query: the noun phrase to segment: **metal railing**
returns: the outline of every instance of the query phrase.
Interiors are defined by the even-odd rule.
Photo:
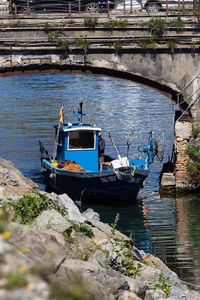
[[[92,0],[90,1],[86,0],[64,1],[53,1],[45,0],[41,1],[35,0],[14,0],[10,0],[9,4],[7,8],[10,14],[29,14],[27,15],[38,13],[65,13],[69,14],[76,13],[84,13],[82,12],[94,14],[111,11],[110,9],[114,8],[114,2],[108,1],[107,0],[103,1]]]
[[[0,14],[5,12],[13,15],[14,14],[19,16],[23,14],[27,15],[49,13],[61,13],[70,15],[74,13],[87,13],[96,14],[106,12],[106,13],[113,12],[126,15],[130,13],[145,12],[150,15],[156,15],[163,14],[167,16],[172,13],[179,16],[184,15],[200,15],[200,9],[197,8],[197,4],[196,0],[112,0],[116,2],[112,2],[111,1],[100,2],[96,0],[91,0],[91,2],[83,0],[77,0],[72,2],[68,1],[53,1],[45,0],[41,1],[35,0],[11,0],[9,5],[0,5]],[[16,4],[13,2],[16,1]]]

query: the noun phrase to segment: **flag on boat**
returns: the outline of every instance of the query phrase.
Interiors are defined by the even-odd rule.
[[[59,117],[60,118],[59,121],[61,127],[64,123],[64,106],[63,104],[60,110]]]

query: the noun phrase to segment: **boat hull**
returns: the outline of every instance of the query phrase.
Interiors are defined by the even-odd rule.
[[[120,172],[112,170],[107,170],[96,172],[76,172],[55,168],[46,160],[42,160],[42,172],[48,185],[55,191],[59,194],[65,193],[69,195],[73,200],[99,202],[107,203],[108,202],[115,202],[134,201],[137,197],[139,190],[144,186],[144,181],[148,175],[148,171],[139,171],[135,170],[133,173]]]

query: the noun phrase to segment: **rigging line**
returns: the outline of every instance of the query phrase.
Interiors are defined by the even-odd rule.
[[[200,97],[199,95],[195,100],[196,101],[191,102],[189,106],[188,104],[188,106],[183,112],[180,116],[176,121],[176,122],[180,120],[180,119],[191,106],[197,102],[197,101]]]
[[[179,103],[177,104],[179,105],[185,102],[187,102],[188,98],[189,99],[196,93],[200,90],[200,86],[195,92],[186,99]]]
[[[199,78],[200,73],[197,75],[185,86],[177,95],[178,96],[192,83],[193,83],[196,78]]]

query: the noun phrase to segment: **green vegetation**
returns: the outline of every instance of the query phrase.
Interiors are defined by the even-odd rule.
[[[20,41],[19,40],[15,40],[13,43],[14,48],[15,47],[19,47],[20,45]]]
[[[111,225],[112,229],[111,230],[113,242],[112,241],[113,246],[113,250],[114,256],[109,256],[109,253],[107,253],[108,257],[108,264],[114,269],[121,272],[123,274],[130,277],[134,278],[138,275],[140,266],[139,260],[140,260],[137,255],[136,255],[132,244],[132,240],[122,240],[116,237],[116,229],[119,219],[119,213],[118,213],[115,218],[114,222]],[[115,260],[118,257],[120,257],[120,261]]]
[[[84,26],[90,29],[93,29],[93,31],[98,24],[98,18],[94,17],[85,17],[84,20]]]
[[[103,22],[103,26],[106,30],[107,29],[111,31],[113,31],[114,28],[123,29],[127,28],[128,24],[128,21],[126,20],[121,19],[119,20],[110,20],[104,23]]]
[[[16,272],[10,272],[7,274],[6,275],[6,282],[5,287],[9,289],[14,289],[23,287],[27,285],[28,283],[28,282],[25,277],[25,275],[18,271],[14,271]]]
[[[172,50],[174,50],[176,46],[176,41],[173,39],[169,39],[166,43],[168,47]]]
[[[57,31],[53,32],[48,33],[48,40],[49,42],[53,42],[57,41],[60,37],[60,33]]]
[[[45,195],[43,195],[38,192],[32,192],[30,193],[25,195],[17,202],[18,203],[13,205],[14,214],[17,219],[23,224],[28,224],[32,222],[42,211],[49,209],[53,209],[57,210],[60,214],[64,216],[67,212],[65,208],[58,205],[59,204],[52,203],[54,202]]]
[[[93,232],[90,226],[89,226],[85,224],[72,222],[72,228],[77,232],[79,232],[86,236],[86,237],[91,238],[94,236]]]
[[[147,22],[144,24],[151,30],[151,34],[154,38],[154,39],[158,40],[157,39],[161,38],[164,32],[164,30],[167,25],[166,21],[160,18],[152,18]]]
[[[189,174],[192,179],[192,181],[196,181],[198,185],[199,184],[198,182],[200,178],[200,146],[189,146],[187,150],[187,151],[188,156],[189,154],[190,160],[187,164],[187,170]]]
[[[120,29],[124,29],[127,28],[128,25],[128,21],[126,19],[122,20],[124,19],[120,19],[116,21],[116,27]]]
[[[195,2],[194,11],[194,15],[196,18],[197,23],[197,27],[200,27],[200,1],[198,0],[196,1]]]
[[[71,243],[75,242],[74,241],[74,239],[71,235],[70,231],[69,230],[65,230],[62,234],[66,242]]]
[[[110,20],[108,21],[104,23],[103,22],[103,26],[106,30],[107,29],[111,31],[113,31],[113,30],[116,25],[116,21],[114,20]]]
[[[86,53],[88,51],[90,43],[89,42],[86,38],[76,37],[74,41],[75,45],[79,47]]]
[[[116,41],[113,43],[113,46],[116,52],[120,52],[122,50],[123,46],[123,42],[120,40]]]
[[[193,182],[199,185],[200,173],[200,147],[197,142],[196,145],[189,145],[186,152],[188,155],[190,159],[190,160],[187,164],[187,170]],[[198,138],[200,132],[200,128],[198,127],[193,126],[192,129],[192,135],[194,139]]]
[[[46,34],[48,34],[49,33],[51,28],[52,28],[51,24],[50,24],[47,22],[46,22],[43,29]]]
[[[153,289],[156,290],[161,290],[165,293],[166,297],[169,297],[172,285],[171,281],[170,280],[165,278],[163,274],[161,273],[158,280],[155,283]]]
[[[157,45],[157,41],[153,38],[155,37],[150,37],[152,38],[147,38],[141,39],[139,43],[138,42],[138,46],[142,48],[143,49],[149,48],[150,49],[156,49]]]
[[[174,27],[179,31],[184,28],[184,23],[180,16],[178,17],[177,18],[170,21],[169,24],[170,27]]]
[[[127,241],[121,240],[117,239],[119,240],[115,240],[114,251],[116,255],[121,257],[121,260],[120,265],[118,262],[117,266],[113,265],[111,266],[115,269],[120,270],[121,273],[127,276],[134,278],[138,275],[139,271],[140,265],[138,262],[138,259],[135,254],[132,246],[132,242],[131,241]]]
[[[192,126],[192,135],[195,140],[198,136],[200,132],[200,128],[198,127]]]
[[[48,33],[48,41],[55,44],[56,48],[63,51],[69,51],[69,41],[63,38],[62,33],[59,31],[54,31],[56,32],[52,32]]]
[[[64,51],[67,51],[68,53],[69,49],[69,42],[66,40],[58,39],[56,45],[57,49]]]
[[[0,206],[0,234],[4,233],[6,224],[8,221],[9,217],[8,213],[5,208]]]
[[[111,231],[112,235],[115,235],[115,231],[119,220],[120,215],[118,212],[115,217],[114,221],[111,225]]]
[[[96,244],[92,243],[88,244],[84,244],[83,247],[78,247],[77,251],[81,260],[86,261],[88,261],[90,257],[94,254],[97,249],[98,248]]]

